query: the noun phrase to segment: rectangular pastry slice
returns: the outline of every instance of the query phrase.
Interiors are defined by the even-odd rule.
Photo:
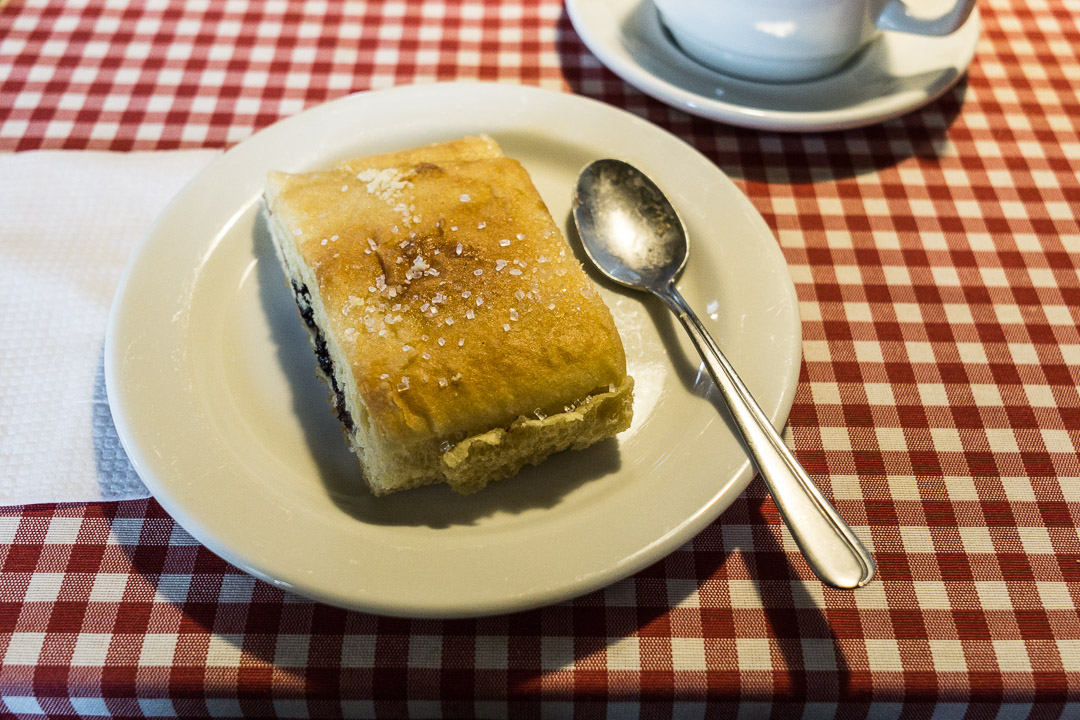
[[[627,374],[623,347],[610,313],[569,248],[522,165],[504,156],[491,138],[473,137],[446,143],[347,161],[327,170],[300,174],[270,173],[264,195],[276,249],[314,343],[320,367],[332,389],[332,400],[374,495],[445,481],[457,492],[470,493],[563,449],[583,448],[626,429],[631,422],[633,381]]]

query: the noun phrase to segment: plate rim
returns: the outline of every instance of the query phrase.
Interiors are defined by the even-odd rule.
[[[953,35],[932,39],[960,41],[966,31],[972,33],[971,40],[957,56],[957,74],[933,92],[908,102],[885,102],[885,97],[871,103],[828,110],[794,111],[764,109],[715,99],[684,88],[641,67],[626,52],[626,58],[607,44],[586,20],[585,3],[596,0],[565,0],[565,5],[571,24],[583,42],[602,64],[631,86],[661,102],[696,116],[748,129],[784,132],[806,132],[848,130],[873,125],[894,119],[931,103],[941,97],[959,82],[974,59],[981,25],[978,8],[973,9],[971,16]],[[736,82],[767,86],[769,84],[735,80],[701,66],[701,70],[717,78],[718,84]],[[883,34],[886,40],[899,34],[887,31]],[[609,4],[614,0],[600,0]],[[639,0],[646,4],[652,0]]]
[[[523,597],[496,599],[486,604],[473,602],[467,607],[421,600],[413,604],[387,603],[375,599],[329,594],[285,580],[246,559],[243,553],[223,542],[159,482],[134,431],[133,423],[120,391],[124,356],[121,326],[126,309],[124,299],[140,261],[163,227],[204,179],[245,152],[258,137],[284,132],[320,112],[335,112],[375,95],[426,93],[437,87],[444,91],[503,93],[539,100],[558,98],[561,102],[585,103],[637,126],[641,131],[678,143],[708,165],[739,194],[772,239],[776,238],[746,197],[715,164],[682,139],[629,112],[586,97],[534,87],[484,82],[448,82],[401,86],[355,93],[324,103],[274,123],[227,151],[191,180],[169,204],[136,246],[123,274],[110,310],[105,346],[105,377],[108,396],[120,441],[140,476],[166,511],[200,543],[238,568],[280,587],[328,604],[392,616],[441,618],[472,617],[525,610],[576,597],[608,585],[630,575],[667,555],[706,527],[740,494],[754,475],[747,460],[733,478],[717,484],[717,491],[711,501],[645,548],[625,556],[619,567],[603,568],[587,577]],[[786,294],[794,306],[791,336],[796,355],[783,382],[777,409],[769,415],[775,424],[783,426],[793,404],[801,362],[801,328],[793,282],[786,271]],[[778,242],[772,251],[787,268]],[[233,224],[231,220],[221,228],[221,235]],[[238,215],[246,211],[247,206],[237,210]],[[211,250],[220,237],[210,242]]]

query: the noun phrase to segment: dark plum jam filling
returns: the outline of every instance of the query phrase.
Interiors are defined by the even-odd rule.
[[[313,334],[316,354],[320,368],[329,379],[336,398],[336,411],[339,418],[350,432],[354,429],[354,424],[346,405],[345,395],[336,378],[333,362],[329,355],[325,339],[315,321],[311,303],[310,293],[306,285],[299,284],[294,280],[292,284],[297,306],[306,324]]]

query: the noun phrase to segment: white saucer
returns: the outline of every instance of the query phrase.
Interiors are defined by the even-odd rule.
[[[678,138],[625,111],[579,96],[514,85],[449,83],[406,86],[344,97],[274,124],[236,146],[194,179],[166,209],[134,254],[113,304],[105,351],[106,380],[114,421],[133,465],[159,502],[190,534],[226,560],[280,587],[335,605],[393,615],[446,617],[504,613],[555,602],[604,586],[656,562],[697,534],[737,497],[753,475],[745,454],[713,404],[714,389],[700,370],[695,350],[663,307],[639,293],[601,285],[625,344],[628,368],[635,379],[634,425],[617,439],[579,452],[567,452],[471,496],[456,496],[445,486],[422,488],[379,499],[368,494],[329,405],[306,334],[260,217],[260,197],[268,169],[303,170],[324,167],[342,158],[408,147],[485,131],[525,165],[556,219],[566,226],[576,174],[597,157],[622,157],[650,173],[678,205],[692,238],[691,257],[679,283],[773,422],[782,427],[792,404],[800,365],[800,329],[796,293],[777,242],[750,202],[714,164]]]
[[[603,63],[625,81],[654,98],[698,116],[748,128],[785,131],[815,131],[849,129],[877,123],[903,115],[938,98],[959,81],[974,56],[980,24],[977,9],[955,34],[938,38],[887,32],[843,69],[827,78],[809,82],[784,84],[760,83],[733,78],[711,70],[686,57],[667,33],[651,0],[566,0],[570,20],[586,45]]]

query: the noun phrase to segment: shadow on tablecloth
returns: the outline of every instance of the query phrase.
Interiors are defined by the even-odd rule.
[[[575,669],[575,693],[586,693],[594,680],[597,692],[640,692],[640,687],[617,687],[619,674],[589,674],[589,668],[616,666],[629,638],[642,667],[662,665],[668,637],[699,638],[709,647],[726,649],[707,668],[732,686],[709,689],[747,700],[804,699],[836,702],[850,684],[851,670],[833,623],[810,586],[818,581],[779,543],[779,528],[769,500],[755,493],[739,500],[691,542],[636,575],[573,600],[527,612],[462,620],[426,620],[383,617],[325,605],[290,594],[243,572],[213,554],[174,524],[154,500],[148,500],[137,518],[129,511],[110,518],[113,539],[154,594],[153,604],[167,603],[172,609],[152,612],[162,622],[177,623],[185,644],[201,645],[197,637],[209,635],[219,657],[232,656],[253,677],[274,678],[275,696],[364,698],[376,695],[389,702],[439,697],[441,693],[494,693],[493,697],[531,698],[559,667]],[[734,542],[725,538],[725,526],[745,530]],[[748,660],[767,670],[756,674],[739,665]],[[756,698],[755,677],[771,691]],[[237,687],[207,687],[208,692],[237,692]],[[848,634],[861,631],[842,622],[837,626]],[[502,670],[490,669],[493,659],[505,664]],[[423,671],[436,661],[444,671]],[[231,683],[227,673],[216,680]],[[424,655],[429,645],[437,656]],[[372,687],[377,677],[385,686]]]
[[[149,491],[142,482],[124,450],[116,428],[107,396],[104,365],[104,344],[99,354],[95,372],[92,403],[92,439],[96,475],[101,497],[106,500],[142,499],[149,496]]]

